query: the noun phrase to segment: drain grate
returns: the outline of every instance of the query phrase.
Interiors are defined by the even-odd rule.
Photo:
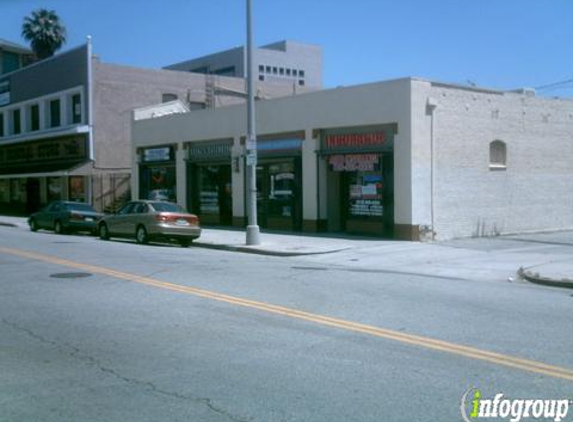
[[[68,272],[64,273],[55,273],[50,275],[51,278],[59,278],[63,279],[78,278],[84,278],[92,276],[94,274],[89,273],[79,272]]]

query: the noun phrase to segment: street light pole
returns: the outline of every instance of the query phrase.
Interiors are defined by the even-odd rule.
[[[253,58],[252,25],[252,13],[251,0],[247,0],[247,89],[248,93],[247,106],[247,135],[246,144],[247,178],[248,190],[247,201],[248,224],[246,234],[246,245],[257,245],[261,244],[259,227],[257,223],[257,198],[256,177],[257,155],[257,146],[255,122],[254,88],[253,77]]]

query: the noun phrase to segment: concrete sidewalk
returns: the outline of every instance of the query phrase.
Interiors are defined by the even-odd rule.
[[[316,264],[326,265],[331,268],[345,268],[357,271],[371,271],[408,273],[447,278],[464,278],[472,280],[499,280],[514,281],[520,279],[535,283],[552,286],[573,288],[573,231],[456,240],[437,243],[426,243],[384,240],[350,236],[334,236],[298,234],[261,233],[262,245],[250,246],[245,245],[245,230],[204,228],[201,237],[194,242],[193,246],[233,251],[285,257],[299,256]],[[27,218],[0,216],[0,225],[20,229],[28,229]]]

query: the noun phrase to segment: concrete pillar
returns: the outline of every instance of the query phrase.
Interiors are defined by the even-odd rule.
[[[132,155],[132,172],[130,181],[131,185],[131,200],[138,199],[139,197],[140,164],[142,159],[140,149],[134,149]]]
[[[188,207],[187,206],[187,174],[186,163],[185,159],[187,150],[183,148],[183,144],[180,143],[176,145],[175,157],[176,165],[176,187],[177,203],[184,208]]]
[[[71,122],[70,108],[68,104],[69,103],[68,98],[69,100],[68,95],[62,95],[59,97],[60,101],[60,118],[61,122],[60,122],[62,127],[68,126]]]
[[[318,178],[317,157],[316,152],[318,149],[318,140],[313,138],[313,130],[308,128],[305,132],[305,138],[302,144],[302,176],[303,196],[302,200],[303,206],[303,231],[317,231],[318,207]]]

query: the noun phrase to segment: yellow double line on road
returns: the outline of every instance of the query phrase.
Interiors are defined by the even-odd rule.
[[[0,247],[0,252],[24,258],[46,262],[145,285],[195,296],[278,315],[344,330],[396,341],[402,343],[461,356],[490,363],[544,375],[573,381],[573,370],[544,363],[493,352],[427,337],[409,334],[364,324],[344,320],[285,307],[223,294],[193,287],[175,284],[112,269],[61,259],[56,257],[12,248]]]

